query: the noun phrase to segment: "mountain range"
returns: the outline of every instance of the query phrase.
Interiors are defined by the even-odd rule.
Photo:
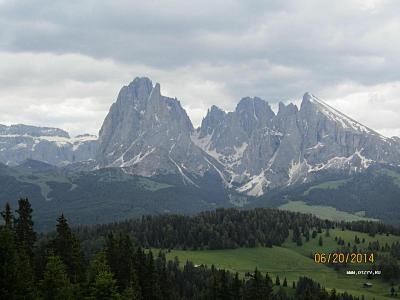
[[[0,162],[4,164],[3,174],[19,174],[16,178],[19,183],[29,170],[41,179],[37,182],[32,179],[28,184],[37,184],[41,192],[39,198],[48,202],[59,198],[54,191],[68,183],[66,192],[82,187],[73,180],[84,178],[83,174],[90,174],[103,182],[109,177],[112,182],[116,176],[104,176],[113,170],[121,178],[138,181],[148,180],[176,187],[180,186],[179,190],[207,192],[199,200],[203,209],[221,205],[244,205],[253,197],[268,198],[271,191],[287,190],[300,185],[306,186],[328,178],[348,178],[362,173],[371,168],[397,168],[400,164],[400,139],[396,137],[388,138],[350,118],[310,93],[305,93],[300,106],[280,103],[276,114],[267,102],[257,97],[247,97],[240,100],[234,111],[227,112],[214,105],[209,109],[200,126],[195,128],[180,102],[175,98],[162,96],[159,83],[153,84],[149,78],[134,78],[130,84],[121,89],[115,102],[111,106],[97,137],[85,134],[71,138],[67,132],[62,129],[22,125],[0,126]],[[58,180],[52,181],[37,175],[56,171]],[[216,201],[207,199],[207,194],[214,193]],[[168,211],[168,207],[163,205],[163,210]]]
[[[177,99],[162,96],[159,83],[154,85],[149,78],[137,78],[128,85],[123,87],[105,119],[99,133],[99,137],[84,134],[71,139],[68,133],[61,129],[20,125],[0,126],[0,162],[10,165],[17,165],[28,159],[37,160],[59,166],[82,164],[93,169],[117,167],[130,174],[148,177],[175,175],[181,176],[182,183],[199,186],[206,176],[218,177],[224,187],[247,195],[260,196],[270,189],[315,180],[320,173],[333,172],[348,174],[362,171],[375,163],[400,165],[400,138],[388,138],[346,116],[310,93],[305,93],[300,108],[295,105],[279,103],[279,109],[276,115],[267,102],[257,97],[247,97],[240,100],[233,112],[226,112],[214,105],[208,111],[199,128],[195,129],[185,110]]]
[[[97,137],[89,134],[80,135],[73,138],[64,130],[56,128],[28,126],[22,124],[7,126],[0,124],[0,162],[9,165],[17,165],[24,162],[25,160],[30,159],[41,161],[54,165],[61,166],[76,162],[89,160],[94,158],[97,152]]]

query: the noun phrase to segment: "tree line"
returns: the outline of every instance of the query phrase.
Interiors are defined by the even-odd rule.
[[[156,255],[133,242],[128,233],[108,231],[104,237],[105,242],[101,249],[92,253],[90,260],[83,253],[81,242],[71,229],[65,216],[61,215],[57,220],[55,233],[39,240],[34,228],[31,205],[27,199],[20,199],[15,215],[10,206],[6,205],[2,215],[4,221],[0,228],[0,299],[150,299],[266,299],[311,299],[350,300],[359,298],[346,294],[340,294],[335,291],[328,292],[315,281],[304,277],[288,286],[286,277],[281,285],[278,276],[274,283],[268,274],[263,274],[257,269],[243,277],[225,270],[221,270],[214,267],[198,266],[190,262],[181,265],[178,258],[167,261],[165,254],[161,251]],[[214,220],[213,214],[203,214],[204,218],[208,217]]]
[[[104,241],[104,236],[110,231],[127,233],[138,244],[144,247],[149,247],[167,249],[200,250],[207,249],[231,249],[241,247],[253,247],[262,246],[269,247],[281,245],[288,237],[290,232],[293,231],[293,241],[301,246],[304,240],[309,241],[311,231],[313,236],[323,230],[337,227],[343,230],[351,230],[366,233],[372,236],[382,233],[400,235],[399,228],[381,223],[365,221],[353,222],[336,222],[320,219],[310,214],[304,214],[268,208],[258,208],[250,210],[241,210],[230,208],[203,212],[194,216],[167,214],[152,216],[144,216],[140,218],[106,224],[93,225],[77,227],[75,231],[80,240],[85,240],[92,247],[101,245]]]

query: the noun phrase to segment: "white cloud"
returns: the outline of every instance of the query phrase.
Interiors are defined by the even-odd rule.
[[[226,110],[232,110],[240,98],[246,96],[259,96],[273,103],[282,100],[298,100],[305,91],[310,91],[367,125],[383,133],[400,134],[400,125],[397,121],[400,69],[400,3],[395,0],[351,0],[327,1],[315,0],[297,1],[293,0],[251,1],[229,0],[178,1],[128,1],[124,0],[95,2],[91,1],[0,1],[0,123],[25,123],[63,127],[74,134],[85,132],[96,133],[122,85],[129,83],[136,76],[147,76],[156,82],[161,82],[162,93],[179,99],[197,127],[210,104],[215,104]]]
[[[0,123],[8,124],[15,123],[23,123],[36,125],[61,127],[75,134],[86,132],[97,133],[110,106],[115,101],[121,86],[127,84],[137,76],[149,76],[153,81],[162,83],[162,93],[168,96],[177,97],[188,112],[196,126],[200,124],[202,117],[209,106],[214,103],[218,103],[223,107],[230,108],[229,103],[234,98],[227,91],[223,84],[200,77],[208,73],[206,66],[180,68],[173,70],[174,76],[171,76],[171,71],[158,70],[147,66],[117,63],[110,60],[99,60],[81,55],[57,55],[46,53],[16,53],[0,52],[0,69],[5,70],[0,79],[0,103],[2,107],[0,114]],[[199,72],[192,72],[198,68]]]
[[[336,108],[347,114],[347,115],[386,136],[400,136],[400,120],[399,116],[400,108],[400,81],[396,82],[371,86],[365,86],[354,84],[347,84],[339,86],[333,91],[324,91],[323,93],[327,95],[326,101]]]

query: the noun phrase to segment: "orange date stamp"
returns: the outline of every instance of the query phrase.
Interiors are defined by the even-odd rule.
[[[374,253],[340,253],[342,252],[327,253],[315,252],[314,255],[314,262],[318,264],[369,264],[367,263],[373,264],[375,260]]]

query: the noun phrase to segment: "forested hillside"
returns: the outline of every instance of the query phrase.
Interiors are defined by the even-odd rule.
[[[57,168],[37,168],[39,162],[29,161],[31,163],[16,167],[10,167],[0,164],[0,206],[3,207],[8,202],[15,207],[19,198],[28,196],[34,210],[34,217],[38,231],[51,231],[54,227],[56,218],[62,213],[68,215],[72,223],[86,225],[90,224],[105,223],[136,217],[146,214],[178,213],[183,214],[191,214],[220,207],[232,206],[226,192],[215,184],[213,178],[203,184],[206,188],[201,189],[195,186],[182,184],[179,177],[173,176],[154,178],[148,178],[126,174],[123,170],[114,168],[100,170],[88,172],[78,172]]]
[[[168,262],[163,252],[154,255],[151,250],[145,250],[139,245],[133,242],[127,233],[108,233],[100,250],[92,251],[88,257],[83,254],[81,243],[69,226],[66,218],[62,214],[57,220],[57,226],[54,234],[39,239],[33,228],[31,205],[27,199],[21,199],[15,217],[8,204],[2,214],[5,223],[0,227],[0,295],[0,299],[164,299],[311,299],[360,299],[344,293],[328,292],[316,282],[303,276],[291,285],[285,280],[282,284],[275,282],[266,274],[260,273],[257,269],[243,277],[225,270],[219,270],[214,267],[199,266],[187,261],[182,268],[177,259]],[[145,234],[152,235],[151,230]]]
[[[54,228],[56,219],[61,213],[65,213],[73,224],[86,225],[113,222],[144,215],[175,214],[184,214],[189,215],[222,207],[238,207],[248,209],[259,207],[278,207],[290,201],[302,201],[307,204],[328,206],[355,215],[360,215],[393,224],[400,224],[400,205],[397,197],[400,193],[400,170],[396,167],[372,167],[364,172],[350,177],[336,176],[327,174],[315,182],[292,186],[287,188],[271,190],[262,197],[251,197],[220,188],[218,178],[210,176],[204,178],[201,187],[183,183],[178,176],[161,176],[150,178],[130,175],[117,168],[104,169],[87,172],[80,172],[48,166],[38,162],[31,161],[21,166],[11,167],[0,164],[0,206],[4,206],[7,201],[15,207],[19,198],[29,196],[34,212],[37,231],[50,231]]]
[[[383,233],[400,234],[399,228],[381,223],[361,221],[355,222],[335,222],[319,219],[315,216],[272,209],[257,208],[252,210],[220,209],[213,211],[204,212],[194,216],[173,215],[145,216],[141,218],[106,224],[78,227],[76,231],[81,240],[94,241],[101,239],[109,232],[123,232],[128,234],[139,244],[145,247],[185,249],[229,249],[241,247],[249,247],[281,245],[289,236],[289,232],[294,232],[294,239],[299,242],[310,237],[314,231],[319,232],[324,228],[331,228],[336,227],[372,234]]]
[[[0,299],[7,299],[333,299],[360,299],[344,293],[328,292],[316,282],[303,276],[293,283],[273,281],[268,274],[262,274],[256,269],[244,277],[213,266],[198,266],[188,261],[182,267],[177,259],[167,261],[165,254],[161,251],[156,254],[143,248],[160,242],[159,246],[180,247],[210,247],[210,241],[215,239],[225,231],[226,242],[212,246],[217,248],[242,246],[253,247],[260,243],[281,244],[289,229],[296,224],[315,229],[334,225],[310,216],[269,210],[258,210],[246,212],[227,210],[201,214],[193,218],[173,216],[145,217],[140,220],[86,228],[72,231],[64,214],[58,218],[55,232],[45,236],[38,236],[34,229],[31,205],[27,199],[20,199],[15,215],[8,204],[2,213],[3,223],[0,228],[0,262],[2,266],[0,277]],[[209,230],[204,231],[214,235],[199,240],[199,245],[189,238],[187,243],[185,234],[196,229],[196,224]],[[395,232],[394,228],[381,225],[364,223],[354,225],[357,229]],[[82,244],[93,239],[104,239],[99,248],[87,247],[85,255]],[[272,226],[276,222],[282,225],[261,235],[245,238],[250,231],[259,232]],[[162,241],[156,233],[164,226],[171,229],[171,236]],[[246,224],[248,228],[235,238],[235,230]],[[132,232],[134,224],[143,226]],[[172,238],[177,234],[177,239]]]

